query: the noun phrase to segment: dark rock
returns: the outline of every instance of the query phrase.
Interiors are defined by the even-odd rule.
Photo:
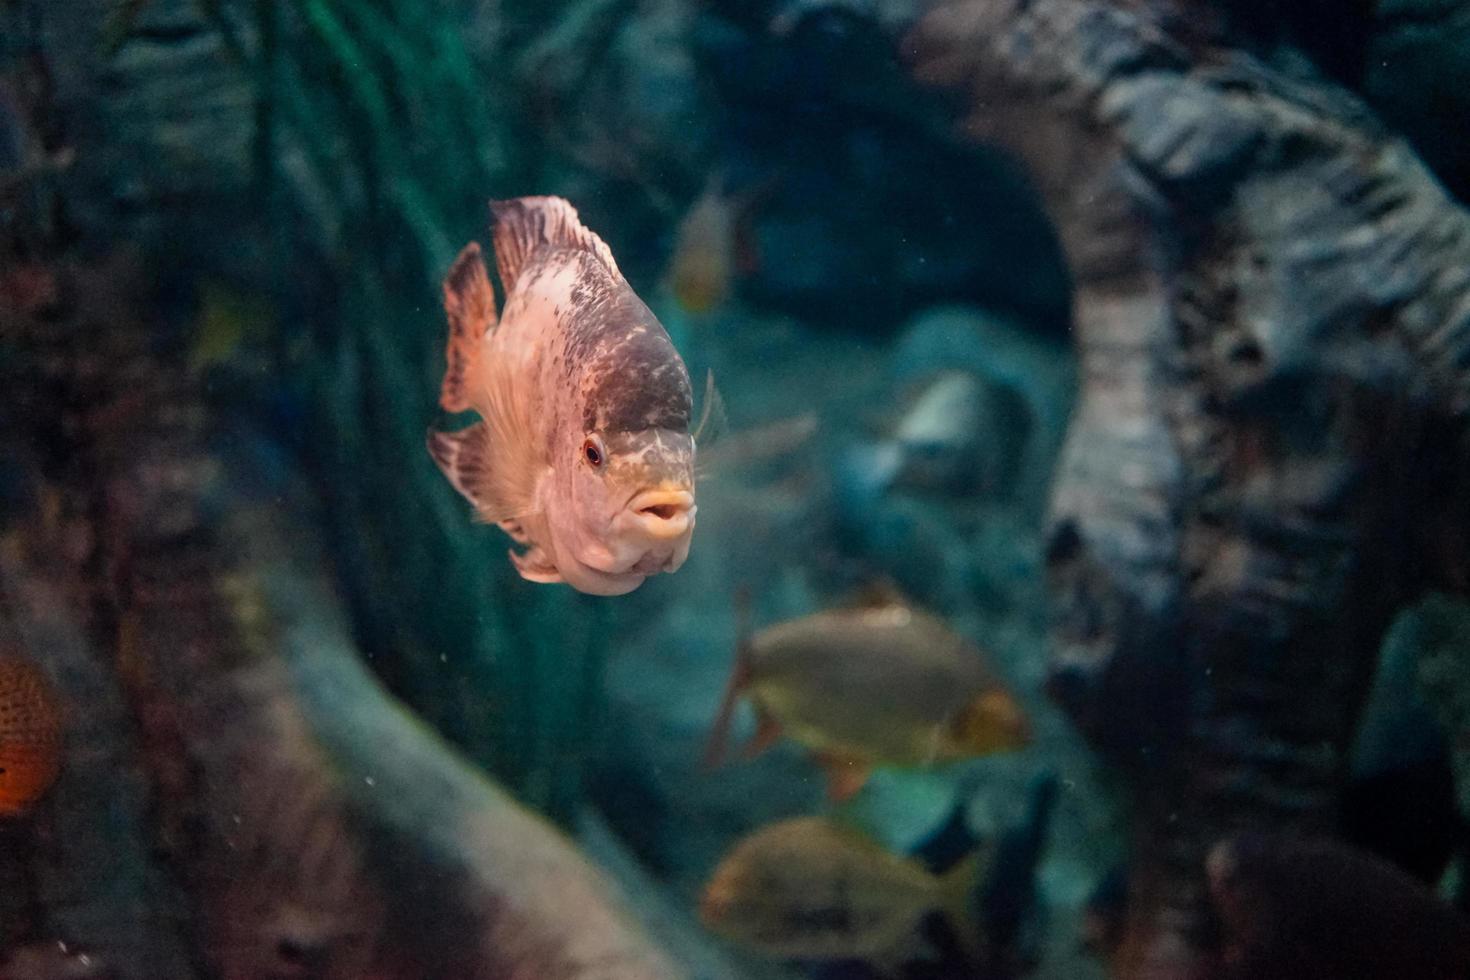
[[[1054,774],[1044,773],[1034,779],[1029,791],[1028,805],[1021,822],[1005,831],[997,841],[994,859],[980,895],[981,922],[987,946],[987,962],[997,975],[1021,975],[1039,959],[1044,922],[1038,875],[1059,796],[1058,782]]]
[[[1421,659],[1427,664],[1434,656],[1422,606],[1400,617],[1385,641],[1376,679],[1365,704],[1352,752],[1351,773],[1340,803],[1339,832],[1347,842],[1392,861],[1432,887],[1439,881],[1464,835],[1464,823],[1457,806],[1456,783],[1448,732],[1422,693],[1419,674]]]
[[[695,24],[695,49],[703,74],[727,119],[719,144],[728,157],[776,177],[778,186],[752,217],[762,261],[742,287],[752,301],[799,313],[815,323],[881,335],[921,307],[942,301],[971,302],[1021,313],[1040,330],[1059,332],[1065,321],[1063,273],[1050,232],[1027,185],[1004,156],[955,143],[938,112],[939,103],[914,89],[896,63],[892,27],[858,4],[810,4],[792,12],[777,31],[749,16],[704,16]]]
[[[942,5],[926,17],[907,45],[918,75],[970,99],[967,132],[1015,148],[1043,192],[1073,269],[1082,390],[1052,494],[1048,565],[1053,607],[1054,691],[1091,740],[1135,778],[1135,860],[1121,976],[1206,969],[1211,954],[1199,870],[1209,841],[1242,824],[1327,830],[1335,822],[1354,723],[1384,633],[1397,611],[1426,587],[1466,588],[1465,364],[1470,222],[1418,160],[1354,95],[1289,59],[1263,59],[1251,38],[1187,30],[1175,4],[971,0]]]
[[[1470,109],[1470,91],[1465,84],[1470,68],[1470,6],[1455,0],[1386,0],[1377,4],[1371,40],[1368,48],[1365,87],[1371,100],[1397,128],[1401,129],[1432,168],[1463,201],[1470,195],[1470,143],[1460,127],[1446,125],[1446,120],[1463,118]]]

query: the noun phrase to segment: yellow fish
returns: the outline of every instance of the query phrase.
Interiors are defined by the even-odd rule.
[[[190,370],[203,371],[236,358],[246,345],[260,345],[274,330],[274,316],[269,304],[217,284],[206,284],[202,290],[200,314],[188,356]]]
[[[703,192],[679,223],[667,273],[668,286],[679,304],[688,314],[703,315],[716,310],[729,299],[739,278],[755,271],[759,263],[754,240],[747,220],[750,213],[776,186],[774,178],[737,193],[727,191],[725,179],[717,174],[709,180]]]
[[[919,923],[931,910],[943,912],[961,943],[974,947],[978,927],[969,903],[982,861],[974,855],[940,877],[911,860],[888,852],[866,836],[823,817],[802,817],[772,824],[741,840],[718,866],[702,893],[699,911],[702,922],[715,934],[775,957],[820,959],[857,958],[879,963],[892,962],[917,949]]]
[[[1029,741],[1029,726],[1022,708],[987,667],[980,651],[937,619],[890,593],[882,593],[854,606],[832,609],[770,627],[752,636],[743,625],[734,668],[708,744],[704,763],[713,767],[723,759],[736,702],[744,695],[755,709],[759,729],[744,754],[752,758],[785,733],[809,749],[828,771],[830,796],[841,801],[860,790],[874,764],[925,765],[1018,748]]]
[[[721,181],[714,178],[681,221],[677,230],[668,275],[670,288],[679,304],[690,313],[705,314],[722,305],[729,296],[736,273],[735,242],[737,231],[737,209],[734,202],[721,190]]]

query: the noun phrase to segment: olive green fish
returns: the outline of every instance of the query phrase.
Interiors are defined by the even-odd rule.
[[[939,877],[912,860],[887,852],[870,838],[825,818],[801,817],[766,826],[740,841],[717,867],[702,893],[699,911],[702,922],[716,934],[774,957],[817,959],[859,958],[879,963],[898,961],[919,948],[918,926],[926,914],[937,910],[946,916],[961,943],[974,945],[978,928],[969,904],[981,862],[975,855]]]
[[[828,772],[830,795],[843,800],[861,788],[874,765],[929,765],[1018,748],[1029,741],[1029,726],[1022,708],[987,667],[982,652],[939,620],[886,591],[855,605],[828,610],[770,627],[751,636],[743,625],[734,668],[706,750],[705,765],[717,766],[724,757],[736,702],[744,696],[755,710],[759,729],[744,755],[754,757],[784,733],[809,749]]]

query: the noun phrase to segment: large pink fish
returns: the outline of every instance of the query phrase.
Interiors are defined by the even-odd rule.
[[[622,277],[607,245],[581,223],[573,206],[559,197],[527,197],[492,203],[494,256],[507,301],[497,321],[495,299],[477,243],[465,247],[444,280],[444,300],[450,328],[440,405],[449,413],[474,409],[482,420],[454,434],[430,430],[428,451],[455,488],[473,504],[477,520],[499,524],[523,550],[510,555],[521,576],[534,582],[564,582],[583,592],[608,596],[629,593],[654,573],[676,571],[686,559],[695,522],[694,438],[690,431],[693,395],[687,369],[663,327]]]

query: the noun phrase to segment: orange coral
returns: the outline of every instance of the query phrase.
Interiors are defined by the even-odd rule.
[[[61,756],[61,730],[59,705],[48,679],[31,661],[19,657],[0,655],[0,817],[22,815],[48,790],[59,772]]]

